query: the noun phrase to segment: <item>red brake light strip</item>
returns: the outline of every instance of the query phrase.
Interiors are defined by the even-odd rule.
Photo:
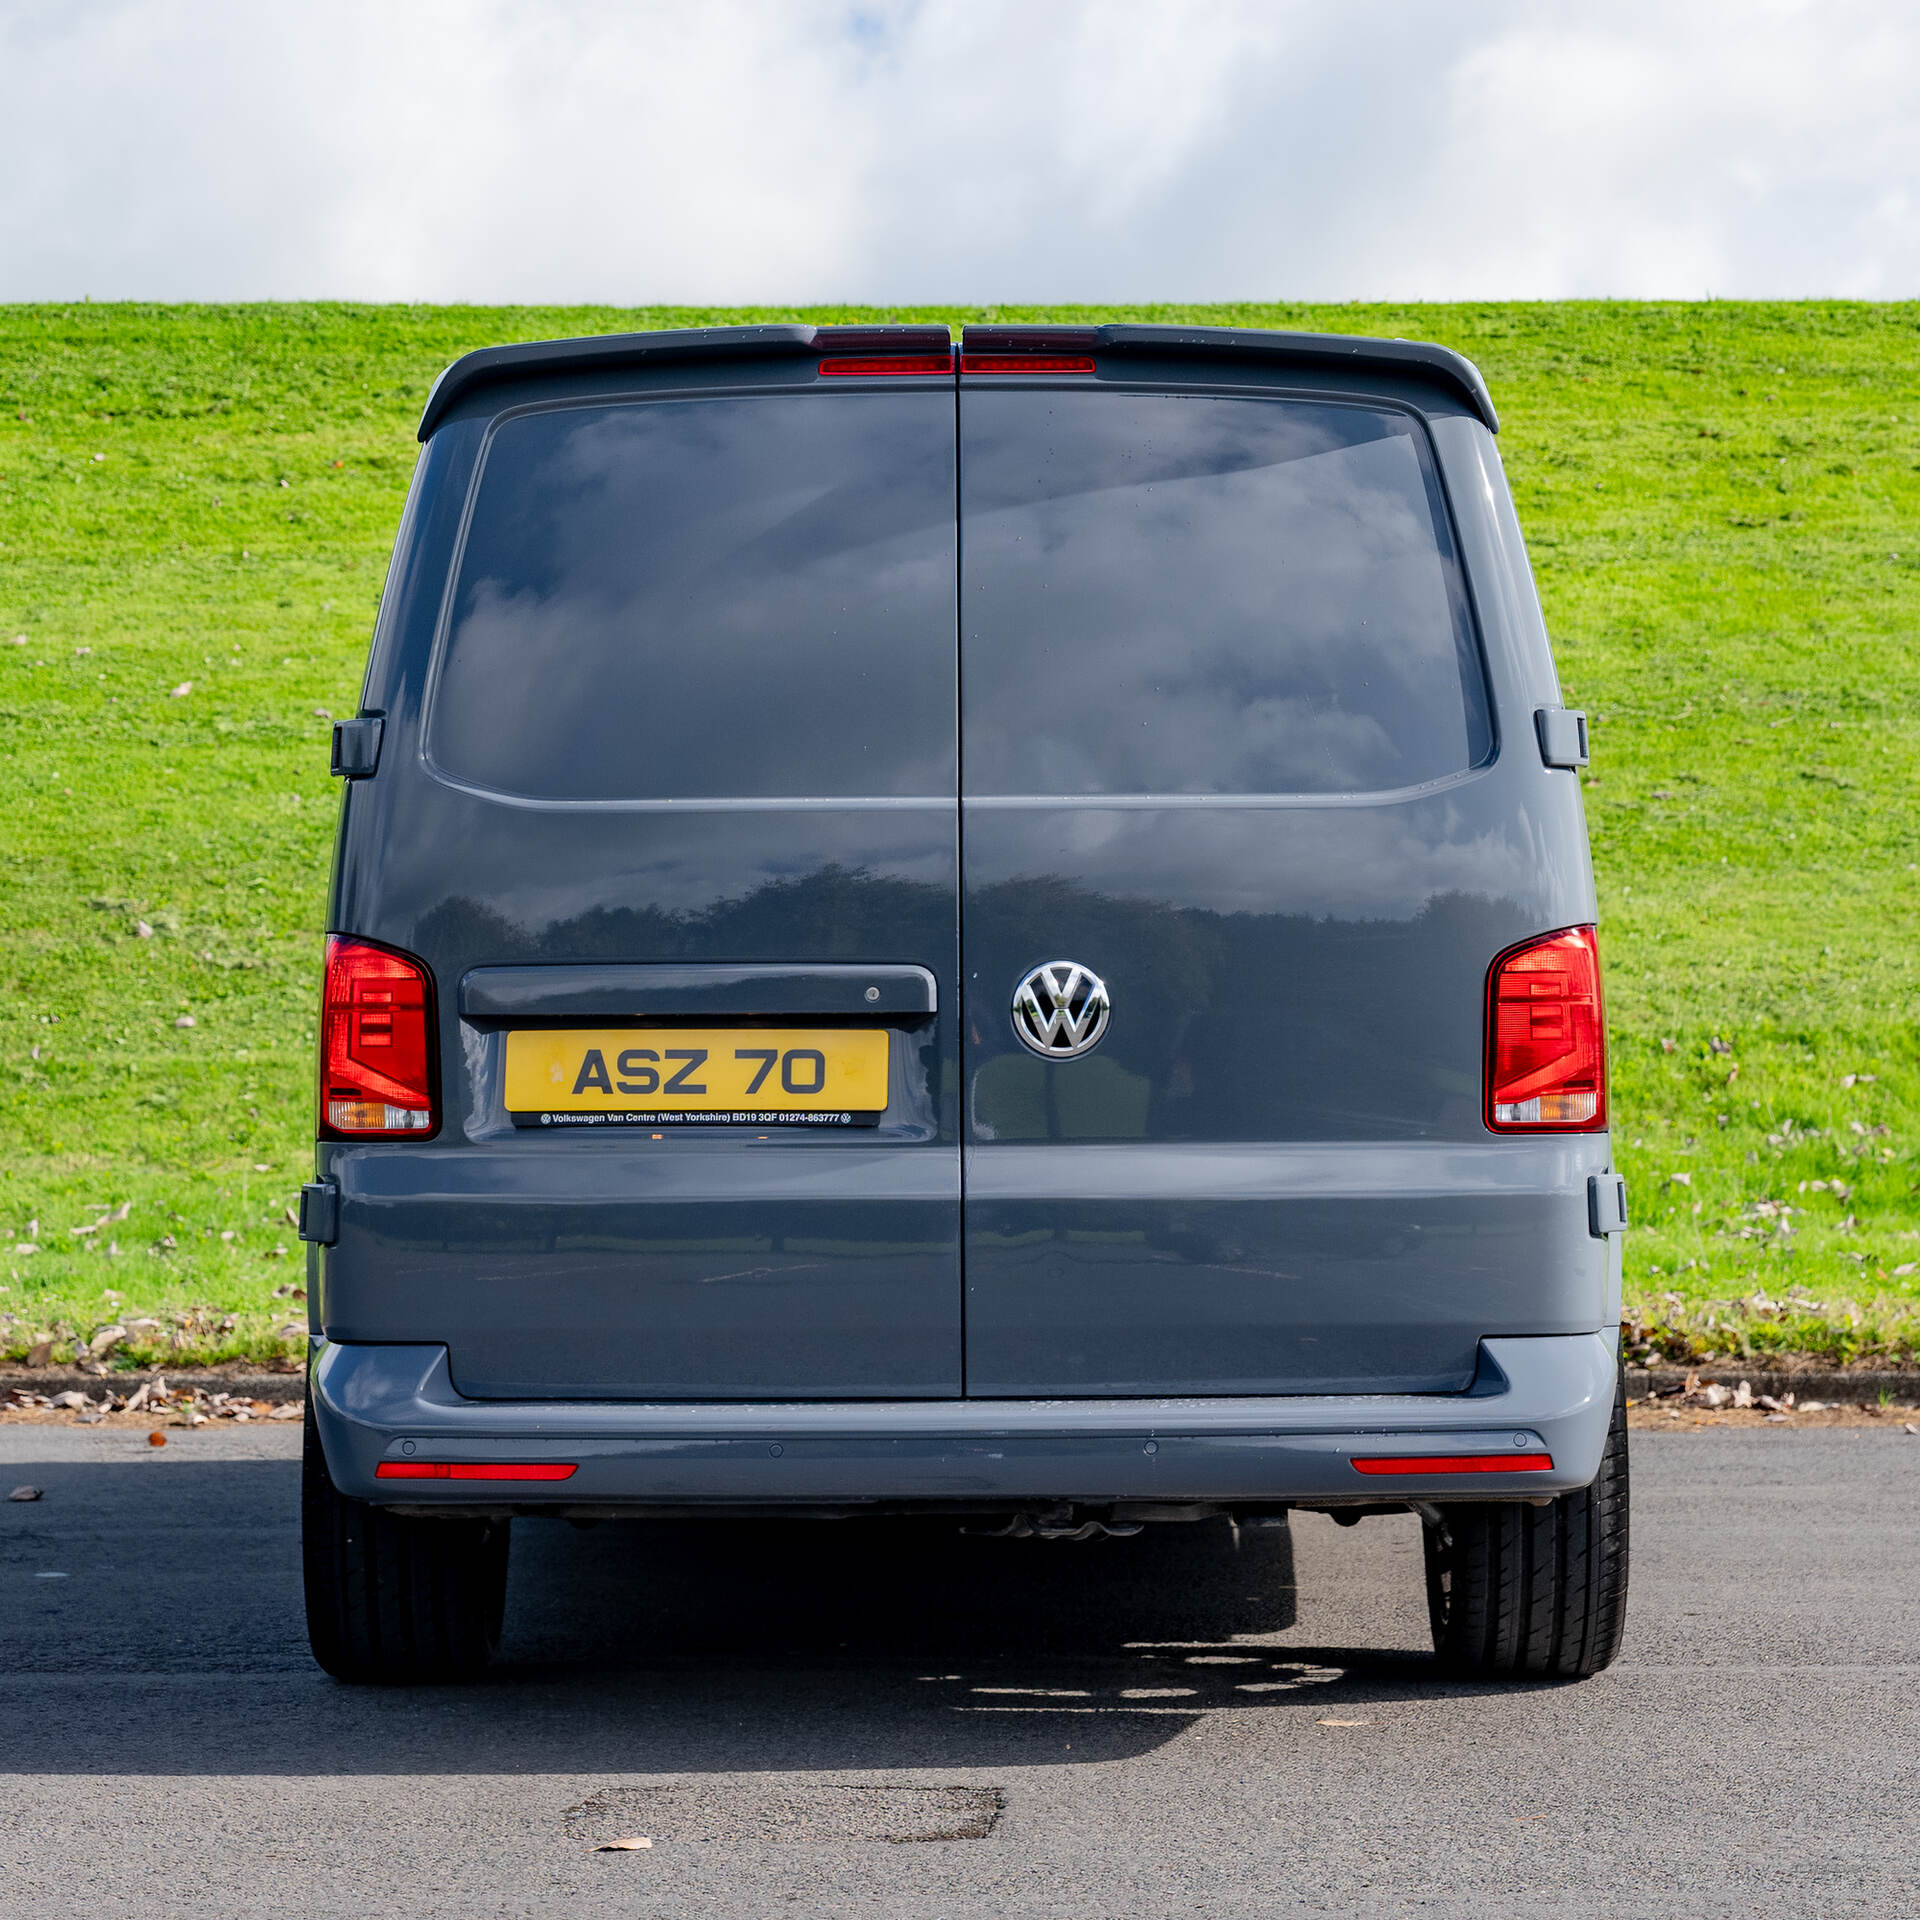
[[[376,1479],[424,1479],[470,1481],[562,1481],[574,1476],[578,1463],[540,1462],[507,1463],[499,1462],[438,1462],[407,1460],[390,1460],[377,1463]]]
[[[1091,374],[1096,371],[1096,362],[1089,356],[1055,356],[1032,354],[965,354],[960,355],[960,371],[967,374],[1035,374],[1050,373]]]
[[[904,376],[950,375],[953,370],[952,355],[847,356],[821,360],[818,371],[821,376]]]
[[[1357,1472],[1372,1475],[1458,1474],[1550,1471],[1554,1462],[1547,1452],[1516,1452],[1506,1454],[1353,1457],[1351,1464]]]

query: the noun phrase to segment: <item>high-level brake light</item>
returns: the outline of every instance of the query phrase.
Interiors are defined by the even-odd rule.
[[[1595,928],[1586,925],[1558,932],[1513,949],[1496,960],[1489,973],[1485,1123],[1494,1131],[1601,1131],[1607,1126],[1605,1035]]]
[[[938,355],[847,356],[821,360],[818,371],[821,376],[856,376],[860,377],[950,375],[953,370],[952,354]]]
[[[577,1463],[542,1462],[435,1462],[412,1460],[385,1460],[376,1465],[376,1478],[421,1480],[554,1482],[568,1480],[577,1470]]]
[[[1370,1475],[1420,1475],[1550,1471],[1554,1462],[1547,1452],[1515,1452],[1506,1454],[1490,1454],[1354,1457],[1351,1462],[1356,1471]]]
[[[1091,357],[1032,354],[1001,354],[963,353],[960,357],[960,371],[964,374],[1093,374],[1097,364]]]
[[[429,1133],[435,1129],[433,992],[427,968],[409,956],[338,936],[329,936],[326,949],[320,1056],[321,1132],[329,1137],[400,1137]]]

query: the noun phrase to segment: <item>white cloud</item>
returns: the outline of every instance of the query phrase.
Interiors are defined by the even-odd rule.
[[[1920,293],[1920,16],[1887,1],[1623,0],[1608,10],[1496,0],[1185,0],[704,0],[699,6],[543,0],[0,0],[0,297],[356,297],[719,302],[1413,297]]]

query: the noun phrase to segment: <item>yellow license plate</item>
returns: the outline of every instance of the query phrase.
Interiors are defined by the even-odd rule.
[[[630,1028],[510,1032],[506,1041],[505,1103],[514,1123],[525,1126],[717,1124],[871,1125],[887,1105],[889,1034],[884,1030],[733,1028]]]

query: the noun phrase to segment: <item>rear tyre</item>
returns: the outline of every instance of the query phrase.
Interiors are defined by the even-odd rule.
[[[470,1519],[416,1519],[397,1516],[341,1494],[330,1479],[309,1398],[304,1430],[302,1516],[305,1599],[310,1643],[315,1659],[332,1677],[347,1682],[399,1684],[441,1683],[471,1679],[485,1668],[498,1649],[504,1611],[510,1523]]]
[[[1624,1376],[1621,1372],[1599,1474],[1591,1487],[1563,1494],[1542,1508],[1520,1503],[1447,1504],[1440,1508],[1441,1524],[1424,1527],[1427,1589],[1434,1644],[1442,1664],[1463,1675],[1576,1679],[1599,1672],[1615,1659],[1623,1632],[1629,1561],[1629,1490]]]

